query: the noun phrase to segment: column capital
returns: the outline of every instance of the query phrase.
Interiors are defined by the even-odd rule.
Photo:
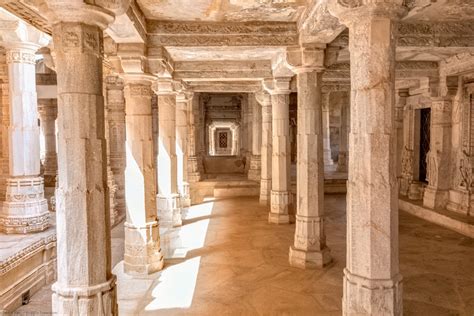
[[[41,5],[40,9],[45,12],[52,24],[63,22],[81,23],[98,26],[103,29],[107,28],[108,25],[112,23],[115,17],[126,12],[130,4],[130,0],[116,0],[112,1],[108,0],[96,0],[93,5],[87,3],[91,1],[81,0],[47,0]],[[63,31],[67,33],[67,29]]]
[[[106,76],[105,79],[106,88],[110,90],[121,90],[124,88],[125,84],[125,82],[123,78],[121,78],[117,75],[108,75],[110,76]]]
[[[297,74],[302,73],[315,71],[320,72],[324,71],[325,49],[325,44],[319,45],[315,44],[310,46],[300,46],[288,47],[286,53],[286,60],[288,65],[291,70]]]
[[[351,26],[364,20],[378,18],[387,18],[393,20],[399,20],[407,11],[406,7],[403,6],[403,0],[388,0],[384,2],[377,2],[373,3],[367,0],[333,0],[328,5],[328,9],[331,14],[339,19],[339,21],[347,26]]]
[[[179,89],[179,82],[176,81],[171,78],[159,78],[153,82],[152,87],[153,91],[158,95],[177,95],[177,93]]]
[[[263,85],[264,90],[270,94],[271,95],[286,94],[290,94],[291,90],[290,89],[290,85],[291,77],[275,77],[277,78],[264,79],[262,83]]]
[[[267,106],[271,106],[271,96],[268,92],[264,91],[260,91],[255,94],[255,97],[258,103],[263,107]]]
[[[397,92],[399,97],[400,97],[404,98],[409,97],[409,89],[407,88],[399,88]]]

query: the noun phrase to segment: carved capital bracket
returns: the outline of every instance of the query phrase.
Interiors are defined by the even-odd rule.
[[[277,78],[265,79],[262,81],[263,87],[265,91],[272,95],[281,94],[288,94],[291,92],[290,85],[291,77],[275,77]]]
[[[322,72],[324,69],[325,52],[324,49],[325,45],[315,45],[307,47],[288,47],[286,54],[286,61],[289,67],[293,72],[297,73],[315,71]]]

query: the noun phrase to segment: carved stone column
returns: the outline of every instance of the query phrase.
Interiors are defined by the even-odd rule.
[[[322,49],[306,48],[301,50],[302,60],[309,59],[315,63],[313,67],[296,66],[298,93],[297,141],[298,145],[297,154],[297,188],[296,199],[297,203],[295,236],[294,245],[290,247],[289,256],[290,265],[302,268],[311,268],[322,267],[331,262],[330,250],[326,245],[326,241],[324,229],[324,162],[323,151],[322,106],[321,94],[324,53]]]
[[[57,99],[38,99],[38,111],[40,120],[40,124],[44,138],[45,146],[45,158],[43,163],[44,169],[44,183],[45,187],[55,188],[56,184],[57,168],[56,135],[57,104]]]
[[[109,154],[110,166],[113,176],[113,182],[115,183],[116,189],[114,196],[114,202],[115,222],[120,222],[126,215],[125,184],[126,148],[125,150],[126,135],[124,86],[124,81],[120,78],[116,76],[108,76],[106,79],[106,93],[108,126],[109,144]]]
[[[154,87],[154,89],[158,96],[159,124],[159,142],[158,157],[157,161],[159,170],[158,181],[158,215],[160,219],[161,231],[164,231],[169,228],[181,225],[181,211],[180,200],[178,192],[177,173],[176,140],[176,93],[174,89],[174,84],[171,79],[159,79]]]
[[[323,129],[323,138],[324,160],[324,165],[333,165],[334,163],[332,159],[330,139],[330,104],[329,106],[330,100],[330,93],[324,93],[322,95],[323,107],[322,111]]]
[[[265,87],[271,95],[272,111],[272,179],[271,202],[271,209],[269,215],[269,223],[282,224],[289,223],[290,219],[288,211],[289,206],[290,172],[290,157],[289,120],[289,86],[290,78],[278,78],[269,81],[265,79]]]
[[[9,153],[9,172],[6,178],[5,199],[0,211],[0,231],[7,233],[27,233],[45,230],[49,225],[49,215],[47,201],[44,196],[44,184],[43,179],[40,175],[40,129],[38,125],[38,116],[35,71],[35,51],[48,40],[32,42],[26,41],[40,36],[39,31],[33,30],[22,21],[12,21],[11,29],[0,29],[5,49],[8,68],[9,96],[9,125],[8,129]],[[23,32],[29,33],[19,36]]]
[[[340,135],[339,150],[337,168],[336,170],[340,172],[348,172],[348,138],[349,134],[350,114],[350,101],[347,94],[345,92],[343,98],[344,102],[341,105],[341,122]]]
[[[126,133],[126,158],[125,181],[125,192],[127,208],[127,215],[125,225],[125,242],[124,269],[126,273],[134,275],[146,275],[161,270],[163,266],[163,258],[160,245],[159,225],[157,217],[156,194],[156,175],[152,128],[151,98],[153,93],[151,89],[151,76],[142,75],[141,77],[125,78],[126,85],[124,92],[126,103],[125,115]]]
[[[261,92],[256,95],[257,100],[261,107],[262,121],[261,129],[262,127],[261,156],[261,166],[260,189],[260,204],[267,205],[270,203],[271,190],[272,184],[272,109],[271,96],[266,92]]]
[[[251,121],[252,127],[252,154],[250,162],[250,167],[248,177],[250,180],[259,181],[261,176],[261,151],[262,129],[262,113],[260,104],[257,103],[256,99],[255,94],[250,94],[249,99],[250,105],[252,109],[252,117]]]
[[[350,8],[332,4],[329,9],[349,28],[351,69],[351,129],[349,139],[349,172],[347,202],[347,258],[344,272],[343,315],[402,315],[402,278],[399,272],[398,217],[398,198],[396,172],[396,155],[394,75],[395,65],[395,38],[397,27],[396,23],[402,10],[399,0],[372,3],[362,6],[357,4]]]
[[[439,98],[432,98],[430,132],[430,149],[427,155],[427,170],[428,186],[424,189],[423,204],[426,207],[436,209],[445,207],[448,201],[448,196],[451,183],[448,179],[452,178],[451,169],[451,133],[452,97],[441,97]]]
[[[187,168],[188,160],[188,134],[187,113],[189,105],[192,99],[192,94],[190,93],[180,92],[176,98],[176,144],[177,166],[177,176],[178,190],[180,198],[181,207],[189,207],[191,204],[189,188]]]
[[[118,315],[116,296],[116,279],[111,270],[110,222],[108,201],[106,164],[103,91],[102,87],[103,31],[113,19],[112,14],[121,14],[127,9],[116,2],[101,2],[92,6],[81,1],[47,0],[46,2],[52,27],[58,87],[58,183],[56,203],[57,235],[57,282],[53,285],[52,312],[58,315]]]
[[[199,97],[195,94],[192,99],[188,105],[189,109],[188,113],[189,121],[189,127],[188,129],[189,133],[188,142],[188,163],[187,167],[188,177],[188,181],[191,183],[199,182],[201,180],[201,176],[199,168],[199,163],[197,155],[198,153],[197,149],[198,141],[198,134],[197,127],[198,129],[199,107]]]

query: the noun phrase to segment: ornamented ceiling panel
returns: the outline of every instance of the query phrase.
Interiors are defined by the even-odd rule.
[[[308,0],[137,0],[138,3],[148,19],[183,21],[205,21],[209,22],[232,21],[296,21],[301,14]]]

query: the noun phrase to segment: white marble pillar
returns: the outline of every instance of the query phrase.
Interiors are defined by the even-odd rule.
[[[271,206],[269,216],[269,223],[284,224],[290,223],[289,210],[290,168],[290,160],[291,156],[290,149],[289,126],[289,97],[290,89],[289,85],[291,77],[274,79],[269,82],[266,79],[265,86],[267,90],[271,95],[272,111],[272,177]]]
[[[188,104],[188,130],[189,134],[188,141],[188,162],[187,164],[188,182],[192,183],[199,182],[201,179],[198,156],[198,150],[199,134],[198,130],[199,124],[199,95],[194,94],[191,100]]]
[[[44,182],[40,174],[40,130],[38,122],[38,115],[35,72],[35,53],[41,42],[26,42],[14,35],[16,41],[2,43],[6,50],[6,56],[8,67],[9,95],[9,126],[8,130],[9,152],[9,173],[6,178],[5,199],[0,211],[0,231],[7,233],[27,233],[45,230],[49,225],[49,214],[47,201],[44,196]],[[25,31],[22,26],[26,27],[23,22],[18,23],[11,33]],[[9,37],[8,31],[1,30],[3,40]]]
[[[344,92],[343,101],[341,107],[341,120],[340,135],[339,150],[337,167],[336,171],[346,173],[348,170],[348,141],[350,121],[350,103],[349,96]]]
[[[181,218],[181,213],[180,198],[178,193],[177,172],[176,139],[176,93],[174,89],[174,84],[171,79],[159,79],[155,84],[154,89],[158,96],[159,125],[158,156],[157,160],[159,173],[158,176],[158,215],[160,219],[161,231],[164,231],[169,228],[182,225]]]
[[[57,99],[38,99],[38,110],[40,121],[40,126],[44,137],[45,153],[44,163],[43,161],[44,170],[43,174],[45,187],[55,188],[56,185],[57,169],[56,135],[57,104]]]
[[[105,185],[107,181],[104,105],[102,84],[103,42],[103,31],[113,19],[112,14],[122,14],[121,5],[101,2],[91,6],[80,1],[46,0],[47,5],[50,9],[58,87],[58,187],[56,191],[57,249],[57,281],[52,287],[52,313],[59,315],[117,315],[116,278],[112,273],[111,260],[110,217],[108,205],[108,193]]]
[[[192,99],[192,93],[180,92],[176,98],[176,144],[177,166],[177,176],[178,192],[180,196],[180,201],[181,207],[189,207],[191,204],[187,169],[188,159],[188,134],[187,113],[189,105]]]
[[[451,161],[451,153],[452,101],[452,97],[440,97],[438,98],[432,98],[431,114],[430,119],[430,149],[427,155],[427,174],[428,186],[424,189],[423,204],[427,208],[438,209],[446,207],[451,182],[446,179],[452,178]]]
[[[332,159],[330,139],[330,93],[323,93],[322,96],[323,107],[322,111],[323,129],[323,138],[324,160],[324,165],[332,166],[334,163]]]
[[[262,132],[262,113],[260,104],[256,100],[255,94],[251,93],[253,94],[249,94],[249,100],[250,106],[252,110],[251,127],[252,135],[252,154],[250,162],[250,168],[248,174],[248,179],[255,181],[260,181],[261,173],[261,154]]]
[[[290,265],[302,268],[311,268],[322,267],[331,262],[330,250],[326,245],[324,226],[324,169],[321,90],[322,82],[322,68],[316,68],[302,67],[297,70],[298,99],[297,140],[297,198],[296,223],[294,245],[290,247],[289,256]]]
[[[260,189],[260,199],[259,197],[260,204],[267,205],[270,203],[271,190],[272,184],[272,109],[271,96],[266,92],[261,92],[256,95],[257,100],[261,107],[262,121],[261,129],[262,127],[261,158],[261,166]]]
[[[124,269],[126,273],[133,275],[146,275],[161,270],[163,266],[163,258],[160,245],[159,225],[157,216],[156,197],[156,175],[152,128],[152,117],[151,100],[153,92],[151,88],[151,76],[142,75],[141,77],[125,77],[126,85],[124,91],[125,100],[126,152],[125,187],[125,193],[127,214],[125,225],[125,240]]]
[[[106,104],[108,124],[108,136],[109,160],[114,182],[116,189],[114,196],[114,218],[115,222],[120,222],[126,215],[125,186],[126,147],[125,145],[126,139],[125,108],[124,85],[124,81],[117,76],[106,76]]]
[[[396,172],[396,150],[394,89],[395,79],[395,38],[397,27],[396,21],[402,12],[401,1],[390,0],[351,8],[334,5],[329,8],[336,17],[349,28],[349,47],[351,63],[351,129],[349,139],[349,172],[347,202],[347,259],[344,271],[343,302],[343,315],[402,315],[402,278],[399,272],[398,213],[398,198]]]

